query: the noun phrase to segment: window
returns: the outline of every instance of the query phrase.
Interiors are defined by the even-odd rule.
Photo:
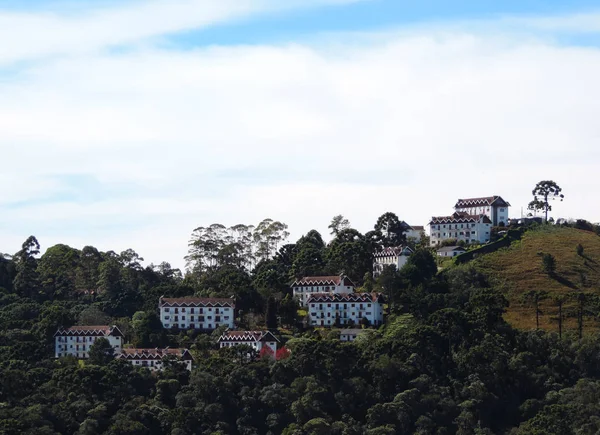
[[[475,231],[471,231],[471,234],[475,234],[476,232]]]
[[[181,319],[184,320],[187,318],[184,316],[183,315]]]
[[[164,312],[168,312],[167,313],[171,310],[168,308],[164,308]]]
[[[186,312],[186,309],[184,308],[183,307],[181,311],[183,312]]]
[[[169,328],[169,324],[165,324],[165,326],[164,324],[165,328]]]
[[[500,208],[500,212],[504,212],[506,210],[504,208]]]

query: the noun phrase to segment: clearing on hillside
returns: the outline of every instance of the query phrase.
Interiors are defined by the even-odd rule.
[[[591,232],[569,228],[550,226],[543,226],[525,232],[521,240],[497,252],[482,256],[473,261],[473,265],[488,275],[494,284],[503,287],[510,306],[505,316],[506,320],[517,328],[528,329],[536,328],[535,309],[524,301],[524,295],[531,290],[547,291],[549,298],[541,302],[540,328],[558,331],[558,308],[555,298],[562,296],[567,298],[563,308],[564,321],[563,330],[577,329],[576,305],[572,297],[581,292],[600,295],[600,237]],[[556,270],[554,276],[550,276],[542,270],[542,254],[550,254],[556,258]],[[586,316],[584,320],[584,331],[598,328],[600,325],[594,316]],[[578,254],[577,245],[584,246],[582,255]]]

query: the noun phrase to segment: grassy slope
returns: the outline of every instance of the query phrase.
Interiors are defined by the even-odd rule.
[[[477,259],[472,263],[490,276],[495,283],[502,286],[510,303],[505,319],[514,326],[527,329],[535,328],[535,316],[534,309],[523,304],[522,299],[523,294],[531,290],[545,290],[552,296],[573,294],[579,291],[592,292],[600,294],[600,237],[593,233],[570,228],[544,227],[537,230],[526,232],[521,241],[515,243],[510,247]],[[557,306],[551,298],[542,303],[543,315],[540,316],[540,327],[550,330],[557,330]],[[556,278],[551,278],[541,271],[541,253],[551,253],[557,260]],[[572,314],[574,304],[569,302],[564,311],[567,316],[565,325],[567,329],[576,329],[576,321]],[[600,325],[593,318],[586,318],[584,330],[597,329]],[[577,255],[576,250],[577,243],[584,247],[583,257]]]

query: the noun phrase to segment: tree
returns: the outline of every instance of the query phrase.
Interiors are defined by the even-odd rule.
[[[547,274],[550,276],[553,276],[556,270],[556,261],[554,256],[550,254],[546,253],[542,255],[542,270]]]
[[[584,248],[581,244],[577,244],[576,249],[577,255],[579,256],[583,256],[584,252]]]
[[[40,253],[40,246],[37,240],[34,236],[30,236],[23,244],[21,250],[16,253],[13,257],[16,267],[16,274],[13,283],[13,287],[16,292],[22,296],[33,298],[38,297],[39,277],[37,270],[37,261],[35,257]]]
[[[95,306],[89,306],[80,312],[78,319],[78,325],[103,325],[108,324],[112,321],[110,317]]]
[[[277,304],[274,297],[270,296],[267,301],[265,320],[266,325],[269,330],[273,330],[277,328]]]
[[[544,211],[545,215],[545,221],[548,222],[548,212],[552,210],[552,208],[548,201],[558,199],[563,202],[564,196],[562,193],[562,189],[558,186],[556,182],[549,180],[545,180],[537,183],[532,192],[534,199],[528,204],[528,209],[534,211]]]
[[[101,365],[105,365],[114,360],[114,349],[108,340],[108,339],[102,337],[97,339],[91,346],[89,350],[89,360],[91,364]]]
[[[286,325],[291,326],[295,325],[297,317],[298,303],[289,293],[280,301],[279,311],[282,324]]]
[[[548,298],[548,292],[536,290],[532,290],[524,295],[524,300],[528,303],[532,304],[535,310],[536,320],[536,330],[539,329],[539,314],[543,314],[539,307],[540,307],[540,302]]]
[[[350,223],[348,219],[344,218],[344,216],[342,215],[337,215],[332,218],[331,224],[327,227],[331,230],[330,234],[336,236],[341,231],[350,228]]]
[[[388,247],[395,247],[406,243],[405,231],[407,230],[407,226],[404,222],[399,220],[397,215],[391,212],[387,212],[379,217],[374,227],[375,230],[381,233],[383,246]]]

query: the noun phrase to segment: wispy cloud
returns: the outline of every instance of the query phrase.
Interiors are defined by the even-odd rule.
[[[199,29],[260,14],[278,12],[329,5],[338,5],[355,2],[359,0],[195,0],[147,1],[135,0],[93,10],[82,10],[78,7],[75,13],[70,13],[68,9],[61,12],[28,12],[0,11],[0,63],[5,63],[60,54],[69,54],[84,53],[107,47],[137,43],[146,39],[192,29]]]

